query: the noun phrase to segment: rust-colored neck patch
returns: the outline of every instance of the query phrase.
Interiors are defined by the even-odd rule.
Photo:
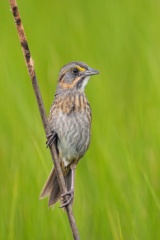
[[[59,82],[59,86],[63,88],[64,89],[73,89],[76,85],[81,79],[81,76],[77,77],[70,83],[67,83],[63,81],[63,79]]]

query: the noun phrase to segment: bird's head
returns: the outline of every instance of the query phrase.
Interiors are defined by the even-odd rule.
[[[56,94],[58,94],[65,91],[76,91],[83,92],[85,87],[87,84],[90,77],[90,76],[95,75],[100,73],[96,70],[91,68],[86,64],[82,62],[72,62],[68,64],[64,65],[60,71],[59,76],[57,90]]]

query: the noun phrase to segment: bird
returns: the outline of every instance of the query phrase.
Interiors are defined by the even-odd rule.
[[[59,159],[66,185],[67,193],[61,194],[56,174],[54,167],[53,167],[49,176],[41,192],[40,197],[41,198],[49,197],[48,203],[49,207],[52,206],[60,199],[62,200],[62,208],[71,203],[73,203],[74,193],[74,185],[75,173],[76,167],[79,161],[87,151],[89,147],[91,134],[91,130],[92,114],[90,105],[85,95],[84,91],[87,84],[91,76],[100,73],[83,62],[75,61],[76,62],[71,62],[63,66],[59,73],[58,81],[53,103],[52,104],[48,120],[51,133],[47,138],[47,147],[54,143],[56,147]],[[65,194],[69,196],[68,200],[63,203]]]

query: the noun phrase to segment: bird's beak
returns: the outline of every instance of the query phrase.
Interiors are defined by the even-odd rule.
[[[87,68],[89,69],[85,71],[84,74],[85,76],[89,76],[99,74],[99,71],[96,70],[91,68]]]

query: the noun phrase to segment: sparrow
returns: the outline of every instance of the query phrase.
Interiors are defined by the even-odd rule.
[[[92,114],[90,105],[85,95],[84,91],[87,84],[91,76],[95,75],[100,73],[96,70],[91,68],[86,64],[82,62],[71,62],[62,67],[59,74],[57,87],[54,100],[51,107],[49,117],[48,117],[51,134],[48,138],[47,143],[47,147],[54,143],[56,147],[59,158],[60,163],[64,177],[67,189],[67,193],[63,194],[61,194],[56,174],[55,169],[53,168],[41,192],[40,198],[43,198],[49,196],[49,206],[53,206],[60,198],[62,199],[67,194],[69,197],[67,201],[63,203],[61,207],[64,207],[69,204],[73,202],[74,194],[74,186],[75,170],[77,165],[79,161],[83,156],[86,152],[89,147],[91,134],[91,130]]]

